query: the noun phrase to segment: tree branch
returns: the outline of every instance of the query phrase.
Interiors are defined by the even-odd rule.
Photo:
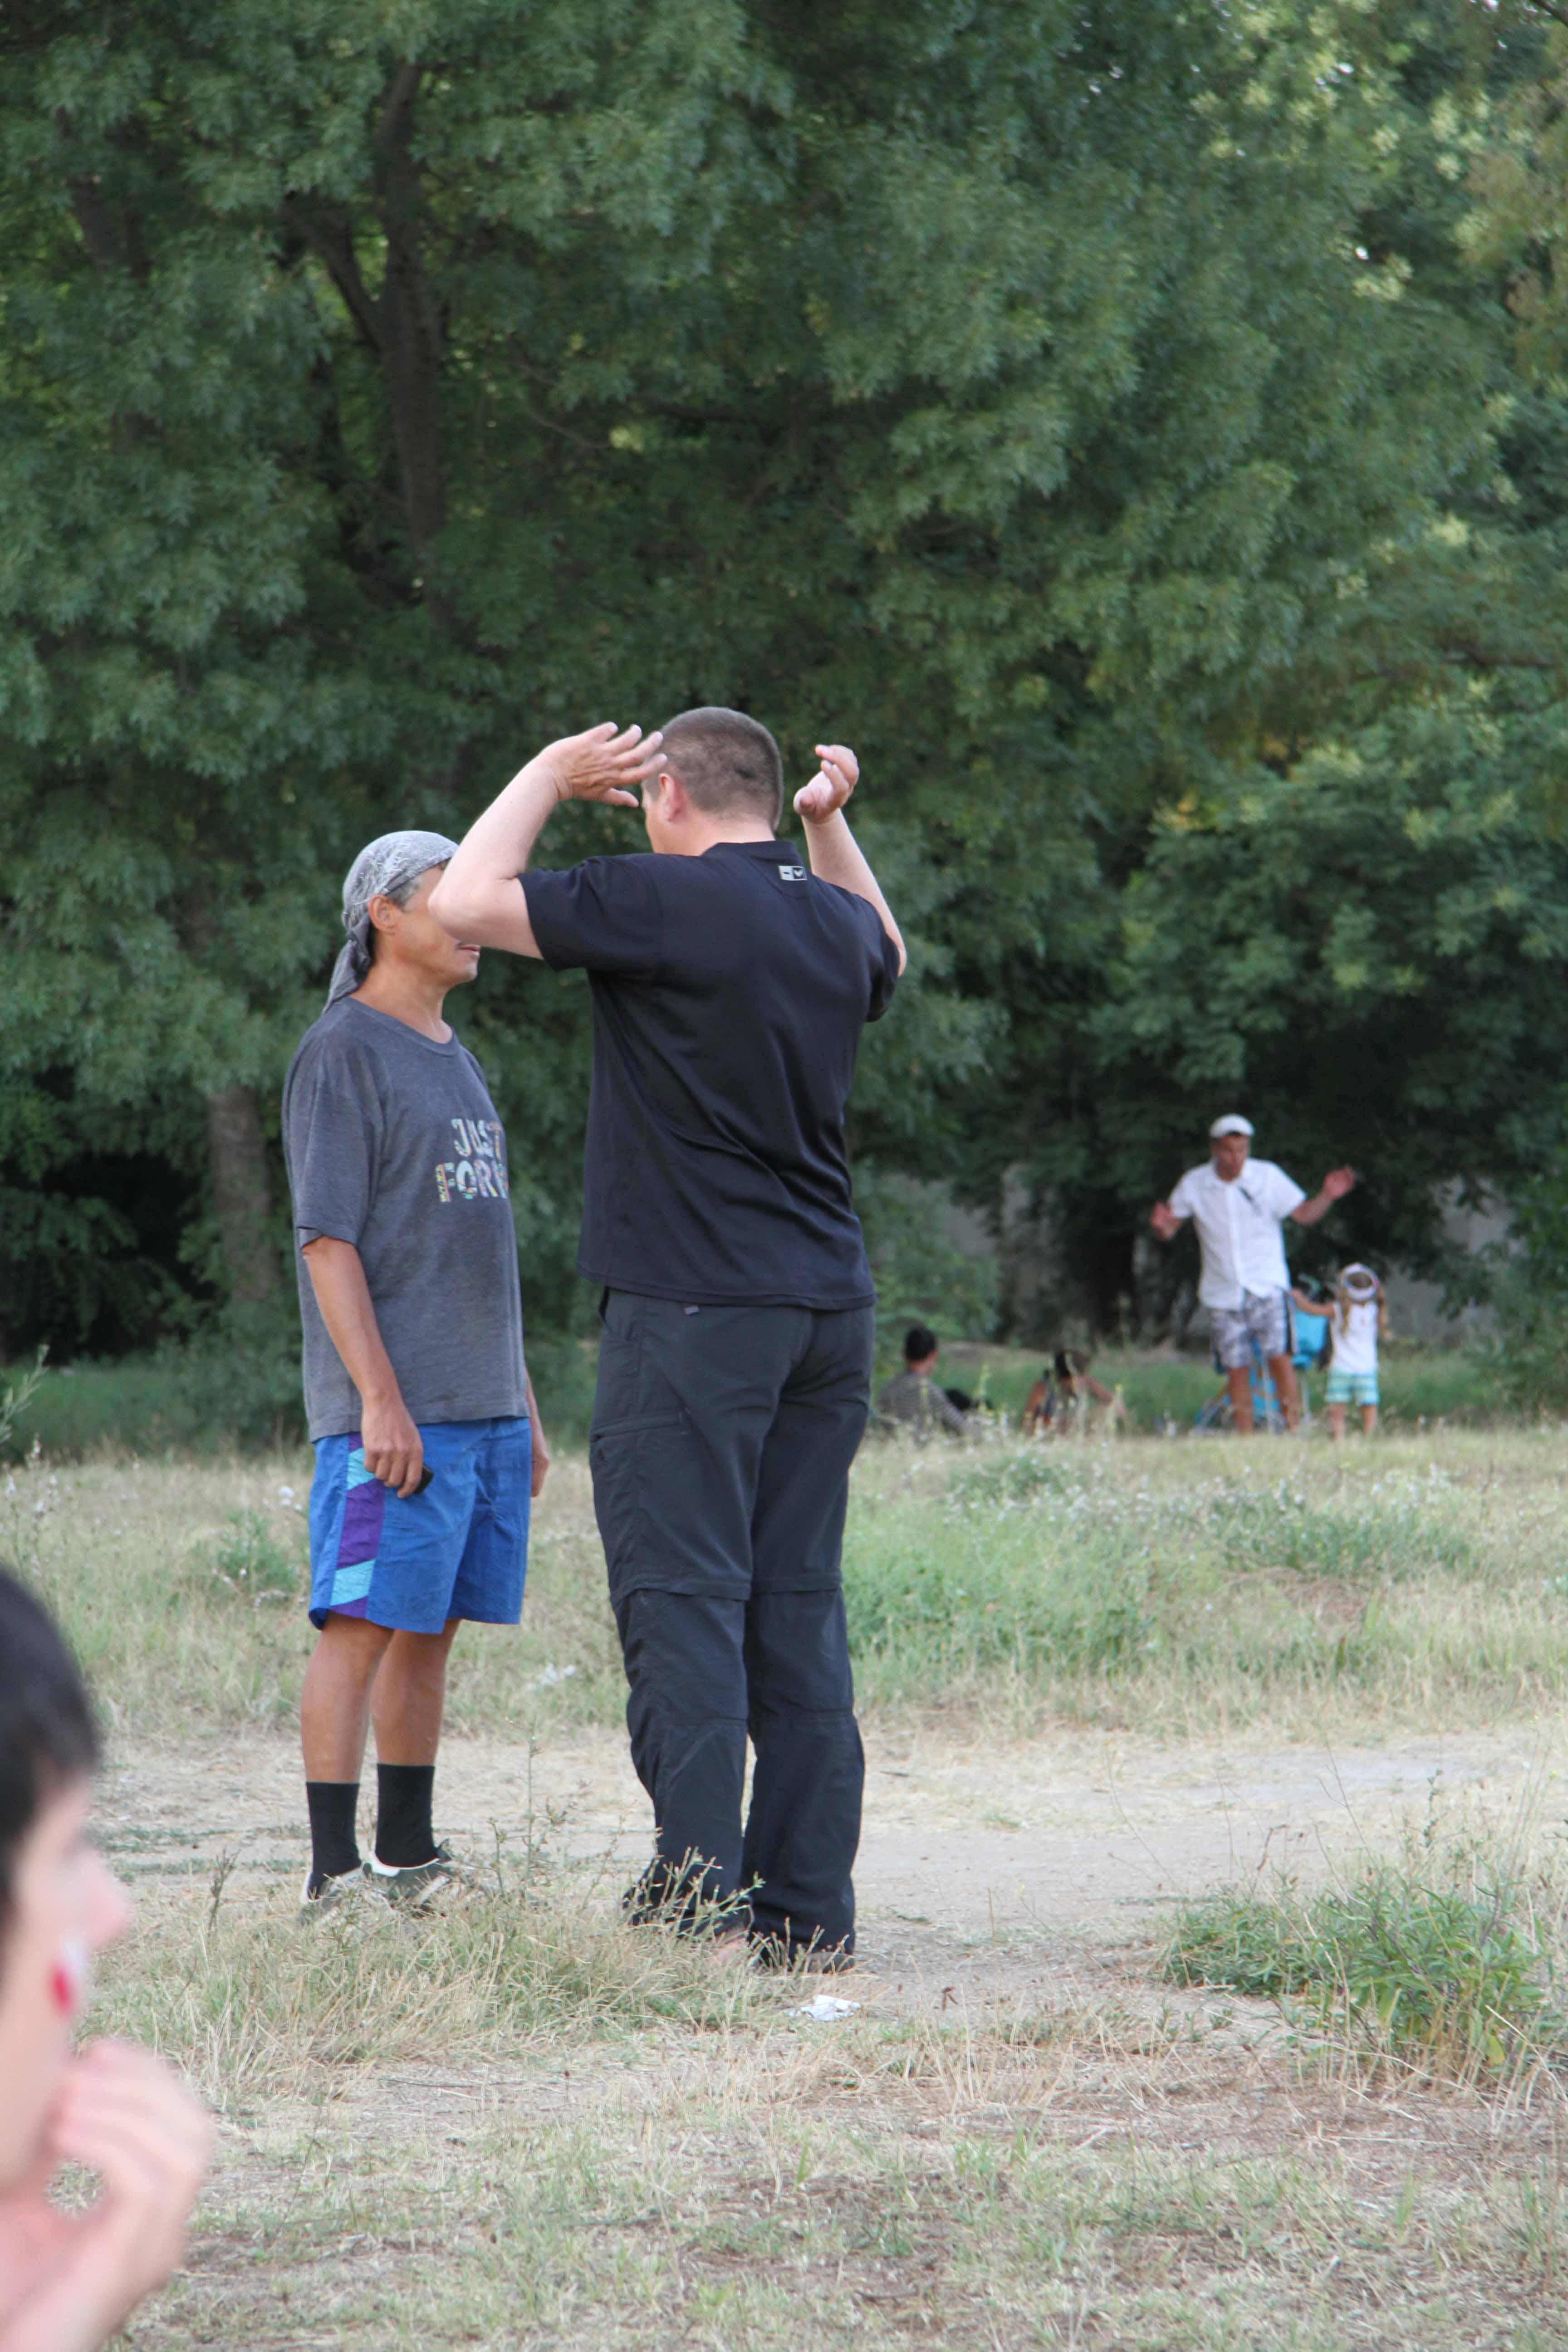
[[[424,193],[412,152],[413,112],[424,68],[411,62],[400,68],[384,96],[377,125],[374,166],[374,203],[387,249],[378,314],[384,377],[399,459],[409,532],[416,556],[422,558],[445,524],[445,488],[438,403],[446,334],[424,258]],[[455,620],[446,599],[426,588],[426,602],[445,627]]]
[[[283,212],[321,259],[365,344],[379,356],[382,351],[382,337],[378,310],[366,288],[359,268],[349,222],[336,205],[320,217],[293,197],[285,198]]]

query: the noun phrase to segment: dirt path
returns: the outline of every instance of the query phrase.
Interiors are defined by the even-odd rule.
[[[1425,1818],[1434,1780],[1449,1804],[1466,1797],[1495,1822],[1529,1803],[1568,1811],[1547,1738],[1528,1729],[1340,1749],[1059,1738],[990,1753],[979,1738],[869,1727],[866,1823],[858,1868],[861,1969],[906,2000],[999,1988],[1043,1973],[1094,1971],[1157,1934],[1171,1902],[1274,1864],[1309,1877],[1359,1843],[1384,1851]],[[302,1804],[292,1742],[255,1736],[221,1741],[204,1737],[180,1751],[132,1747],[114,1756],[100,1816],[105,1843],[126,1875],[206,1873],[226,1853],[239,1871],[293,1880],[305,1863]],[[530,1834],[602,1868],[608,1901],[647,1853],[649,1812],[618,1733],[581,1730],[536,1754],[500,1740],[452,1739],[444,1751],[438,1794],[442,1830],[476,1856]]]

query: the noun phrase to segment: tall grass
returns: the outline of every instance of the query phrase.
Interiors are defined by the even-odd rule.
[[[1446,1712],[1486,1714],[1568,1689],[1568,1597],[1556,1582],[1559,1539],[1552,1480],[1563,1446],[1523,1438],[1513,1459],[1539,1466],[1505,1502],[1464,1441],[1450,1438],[1365,1453],[1352,1467],[1321,1451],[1253,1443],[1000,1448],[943,1466],[926,1463],[858,1486],[848,1549],[847,1605],[863,1690],[886,1704],[942,1695],[1099,1722],[1248,1720],[1262,1716],[1300,1725]]]
[[[1563,1570],[1559,1482],[1568,1468],[1568,1441],[1554,1433],[1436,1434],[1342,1451],[1263,1440],[868,1447],[856,1471],[846,1548],[847,1603],[861,1699],[873,1706],[972,1706],[1007,1729],[1059,1722],[1218,1727],[1268,1719],[1286,1733],[1488,1720],[1568,1696],[1568,1583]],[[113,1719],[129,1731],[204,1721],[275,1723],[291,1717],[311,1636],[303,1611],[308,1455],[216,1465],[23,1465],[0,1476],[0,1548],[26,1567],[64,1617]],[[454,1654],[453,1727],[504,1731],[618,1717],[625,1695],[584,1465],[567,1455],[538,1511],[522,1628],[469,1630]]]

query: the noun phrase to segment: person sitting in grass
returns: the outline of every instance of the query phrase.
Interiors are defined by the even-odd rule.
[[[99,1741],[86,1690],[60,1635],[39,1603],[12,1577],[0,1570],[0,2352],[89,2352],[107,2342],[181,2261],[188,2219],[207,2167],[211,2133],[205,2111],[163,2062],[145,2051],[104,2039],[73,2050],[74,2030],[87,1996],[89,1960],[129,1924],[129,1900],[88,1839],[86,1824]],[[98,2177],[98,2197],[83,2209],[61,2208],[48,2193],[60,2168],[83,2165]]]
[[[1312,1199],[1277,1164],[1250,1159],[1253,1124],[1235,1112],[1215,1119],[1210,1127],[1210,1160],[1183,1175],[1168,1200],[1153,1205],[1149,1223],[1161,1242],[1170,1242],[1189,1216],[1196,1226],[1202,1255],[1199,1302],[1208,1310],[1216,1356],[1226,1373],[1237,1433],[1252,1431],[1251,1369],[1254,1349],[1264,1358],[1289,1429],[1295,1430],[1300,1417],[1300,1393],[1291,1360],[1289,1301],[1289,1279],[1282,1242],[1282,1223],[1313,1226],[1354,1188],[1354,1172],[1345,1166],[1330,1172]]]
[[[1121,1419],[1125,1412],[1121,1399],[1088,1372],[1091,1357],[1082,1349],[1057,1349],[1050,1368],[1042,1371],[1026,1401],[1021,1424],[1026,1434],[1043,1437],[1066,1426],[1077,1407],[1086,1410],[1092,1402],[1107,1409],[1111,1418]]]
[[[903,1370],[887,1382],[877,1396],[876,1412],[881,1422],[909,1431],[917,1442],[924,1442],[938,1424],[954,1433],[963,1434],[967,1427],[964,1416],[945,1391],[934,1385],[934,1375],[940,1350],[937,1337],[929,1328],[917,1323],[907,1331],[903,1346]]]
[[[513,1624],[521,1618],[530,1510],[549,1463],[526,1366],[505,1136],[479,1066],[443,1017],[447,993],[477,976],[479,948],[454,940],[428,912],[429,892],[456,845],[440,835],[413,830],[379,837],[358,856],[343,886],[346,932],[324,1011],[301,1041],[284,1084],[283,1138],[297,1239],[308,1430],[317,1454],[310,1506],[311,1620],[320,1636],[303,1679],[301,1730],[311,1849],[300,1916],[316,1918],[358,1886],[398,1902],[425,1902],[452,1869],[432,1827],[433,1788],[449,1648],[463,1620]],[[374,1853],[362,1866],[355,1820],[368,1717],[375,1724],[378,1790]]]
[[[1346,1406],[1352,1403],[1358,1407],[1363,1433],[1369,1436],[1377,1429],[1379,1406],[1378,1339],[1388,1335],[1386,1306],[1380,1280],[1371,1268],[1358,1263],[1342,1269],[1331,1302],[1323,1305],[1297,1288],[1290,1295],[1299,1311],[1329,1320],[1331,1354],[1326,1390],[1326,1413],[1331,1437],[1337,1441],[1344,1435]]]

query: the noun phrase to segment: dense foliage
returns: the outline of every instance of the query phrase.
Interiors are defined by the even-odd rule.
[[[1568,30],[1542,5],[1435,11],[1404,0],[1248,0],[1225,11],[1132,0],[765,5],[765,0],[149,0],[133,11],[26,0],[0,26],[0,1346],[118,1347],[185,1328],[215,1300],[267,1312],[284,1271],[275,1096],[331,962],[340,876],[365,836],[400,822],[457,829],[534,745],[564,727],[723,699],[766,719],[797,770],[829,729],[863,753],[866,835],[916,946],[910,984],[866,1052],[853,1139],[868,1170],[942,1179],[991,1213],[1007,1191],[1048,1211],[1075,1282],[1108,1318],[1140,1282],[1133,1235],[1224,1092],[1306,1176],[1348,1154],[1367,1172],[1343,1239],[1417,1267],[1441,1264],[1438,1205],[1455,1186],[1521,1185],[1552,1150],[1565,1030],[1563,309],[1554,262],[1568,197],[1560,106]],[[529,1311],[561,1328],[580,1313],[570,1266],[587,1061],[583,984],[493,961],[460,1013],[511,1127]],[[636,835],[632,821],[582,811],[552,828],[552,856]],[[884,1185],[886,1254],[904,1253],[909,1196]]]

